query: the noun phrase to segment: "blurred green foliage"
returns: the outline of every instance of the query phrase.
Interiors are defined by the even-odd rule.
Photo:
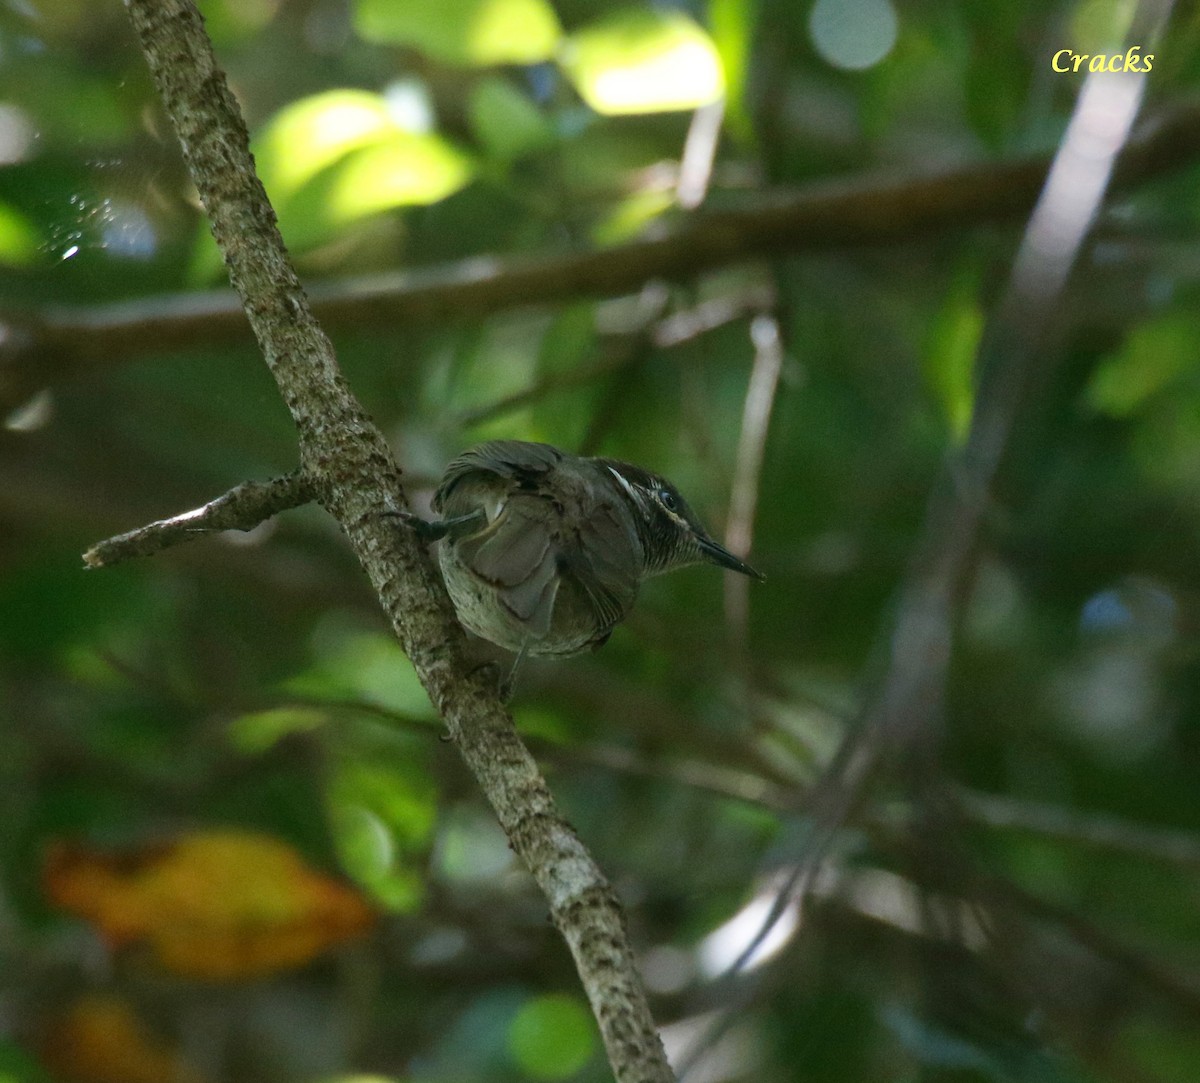
[[[625,296],[525,303],[491,315],[343,328],[335,345],[351,385],[392,441],[419,505],[454,452],[492,436],[546,441],[635,461],[669,475],[719,534],[744,462],[746,425],[765,424],[752,557],[769,581],[750,590],[745,624],[715,571],[698,568],[648,583],[634,615],[596,656],[528,666],[513,707],[560,801],[624,898],[655,1011],[677,1065],[697,1056],[697,1081],[1177,1083],[1199,1078],[1200,674],[1196,660],[1200,451],[1198,163],[1181,154],[1177,169],[1122,195],[1103,214],[1057,312],[1056,340],[1022,405],[958,620],[939,771],[970,813],[926,838],[918,801],[896,783],[868,792],[853,825],[836,838],[803,913],[765,962],[726,984],[716,963],[754,930],[734,920],[771,892],[810,836],[800,796],[820,776],[870,687],[936,475],[970,422],[977,346],[1013,263],[1021,225],[970,225],[893,244],[728,266],[677,285],[629,280]],[[46,387],[0,430],[0,1081],[39,1082],[66,1009],[86,992],[117,996],[203,1080],[604,1081],[608,1072],[568,956],[383,620],[334,525],[311,507],[243,535],[209,538],[109,571],[80,570],[87,545],[295,465],[294,434],[251,344],[159,348],[153,324],[127,358],[89,357],[66,379],[43,340],[67,307],[146,299],[216,284],[221,265],[120,4],[30,0],[0,8],[0,301],[7,321],[0,366],[35,363]],[[755,205],[776,189],[928,172],[1055,150],[1083,82],[1049,66],[1057,48],[1092,52],[1138,28],[1136,4],[1107,0],[970,4],[724,0],[670,4],[544,0],[203,0],[201,6],[250,127],[261,173],[306,281],[619,244],[681,223],[680,164],[723,90],[723,116],[706,188],[709,207]],[[119,849],[220,825],[273,834],[358,887],[385,916],[369,939],[271,981],[222,986],[178,979],[48,907],[39,881],[46,844],[63,837]],[[1200,71],[1200,17],[1177,4],[1146,93],[1151,115],[1188,100]],[[756,314],[776,320],[784,352],[769,419],[745,417]]]

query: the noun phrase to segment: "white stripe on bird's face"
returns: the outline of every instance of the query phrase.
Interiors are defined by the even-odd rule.
[[[616,469],[610,465],[607,468],[637,506],[641,507],[642,499],[635,487]]]

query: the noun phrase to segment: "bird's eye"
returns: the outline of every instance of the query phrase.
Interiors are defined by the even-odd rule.
[[[671,490],[664,488],[660,488],[656,494],[658,500],[665,509],[670,512],[676,512],[678,509],[678,500],[675,494]]]

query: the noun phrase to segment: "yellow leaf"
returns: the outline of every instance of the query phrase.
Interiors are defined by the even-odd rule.
[[[291,847],[266,835],[231,830],[196,832],[163,847],[118,856],[60,843],[49,849],[44,872],[45,892],[52,903],[92,923],[114,948],[137,943],[147,944],[164,967],[187,977],[235,981],[305,964],[331,946],[363,932],[372,922],[375,914],[359,893],[330,877],[311,870]]]

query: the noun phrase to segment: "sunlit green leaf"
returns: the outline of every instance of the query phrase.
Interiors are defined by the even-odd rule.
[[[580,1070],[592,1056],[595,1049],[595,1026],[589,1013],[577,998],[561,994],[550,994],[529,999],[519,1010],[509,1029],[509,1050],[524,1074],[538,1080],[559,1080],[568,1078]]]
[[[957,283],[933,320],[925,357],[924,374],[941,408],[945,420],[955,440],[962,440],[966,435],[972,413],[974,396],[974,363],[984,324],[984,314],[978,299],[973,276],[968,276]]]
[[[469,116],[475,134],[494,157],[505,161],[515,159],[553,143],[556,137],[553,126],[529,98],[504,78],[495,77],[482,80],[473,89],[469,104]]]
[[[437,787],[417,759],[371,762],[349,758],[338,764],[328,785],[328,798],[337,849],[344,868],[381,902],[393,909],[404,910],[417,906],[423,891],[423,877],[411,859],[429,843],[436,817]]]
[[[341,89],[318,94],[287,107],[268,123],[255,145],[259,171],[279,217],[286,242],[298,248],[325,241],[343,227],[381,211],[436,202],[458,190],[469,181],[473,170],[471,160],[438,134],[405,130],[382,96],[363,91]]]
[[[371,809],[395,836],[398,845],[407,850],[424,845],[429,839],[435,821],[437,786],[420,763],[421,757],[413,753],[403,760],[393,758],[383,762],[367,762],[355,759],[348,760],[339,765],[331,785],[331,795],[335,802],[349,806],[359,806]]]
[[[276,201],[286,200],[305,182],[352,151],[387,140],[399,130],[382,96],[361,90],[336,89],[302,99],[287,106],[272,118],[253,142],[257,170],[271,198]]]
[[[674,205],[675,197],[673,189],[640,191],[625,199],[604,219],[593,228],[592,235],[596,243],[606,245],[617,244],[637,236],[650,223]]]
[[[0,262],[17,265],[27,263],[38,255],[39,248],[39,240],[37,228],[23,215],[11,207],[0,203]]]
[[[367,148],[352,155],[334,171],[326,190],[331,223],[346,223],[382,210],[402,206],[434,203],[462,188],[470,178],[473,168],[469,158],[439,136],[396,133],[387,143]]]
[[[1121,349],[1098,366],[1087,389],[1087,401],[1098,411],[1115,416],[1129,416],[1149,399],[1169,386],[1184,372],[1196,366],[1196,341],[1200,335],[1200,324],[1188,314],[1170,314],[1133,330]]]
[[[428,698],[411,665],[391,636],[334,629],[320,645],[320,655],[315,666],[287,681],[285,690],[309,696],[336,699],[360,699],[366,703],[412,717],[433,718],[434,714]]]
[[[238,716],[229,726],[229,735],[235,746],[249,754],[261,753],[284,737],[294,733],[311,731],[323,725],[327,719],[326,712],[313,708],[297,707],[281,707]]]
[[[630,10],[609,17],[569,36],[561,52],[560,61],[582,97],[597,112],[610,115],[652,113],[695,108],[718,99],[724,91],[724,76],[716,47],[702,28],[678,11]]]
[[[402,4],[391,0],[358,0],[355,6],[355,27],[362,37],[371,42],[411,45],[443,61],[461,65],[534,64],[551,58],[562,34],[556,14],[546,0],[406,0]]]
[[[750,64],[754,30],[761,0],[709,0],[708,15],[713,41],[720,58],[725,78],[726,112],[725,121],[730,130],[743,140],[749,141],[753,135],[753,126],[746,102],[746,85]]]

